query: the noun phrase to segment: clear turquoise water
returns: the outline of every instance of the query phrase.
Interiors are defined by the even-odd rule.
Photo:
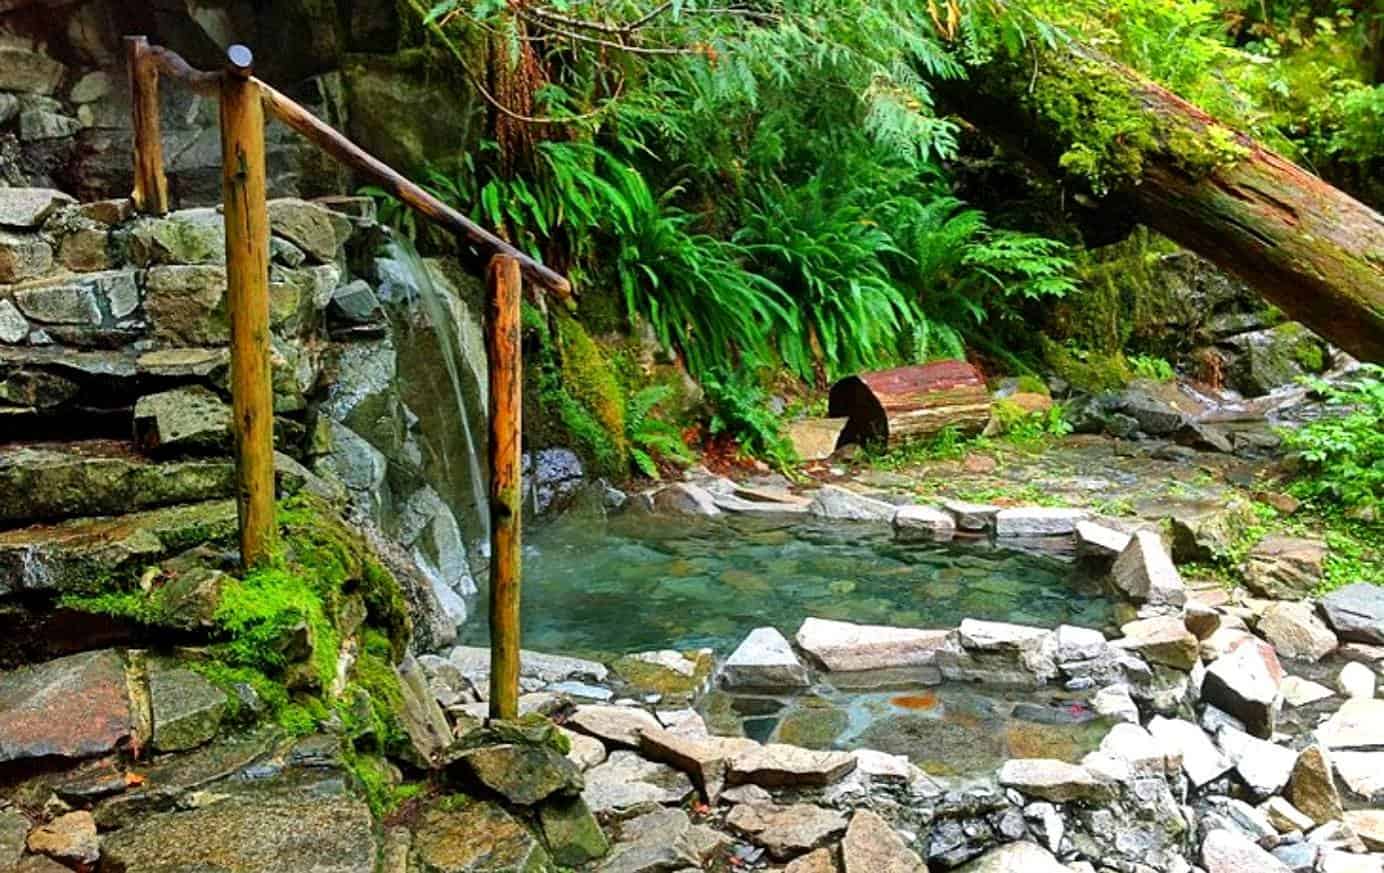
[[[985,544],[898,544],[887,529],[869,525],[770,522],[743,518],[688,521],[625,515],[607,520],[571,515],[526,533],[522,609],[525,648],[556,653],[601,656],[653,649],[710,647],[726,655],[755,627],[772,624],[791,638],[806,616],[911,627],[951,627],[967,617],[1049,626],[1065,623],[1101,628],[1111,624],[1110,604],[1070,561],[1054,555],[1002,549]],[[477,615],[463,630],[463,643],[485,644],[484,590]]]

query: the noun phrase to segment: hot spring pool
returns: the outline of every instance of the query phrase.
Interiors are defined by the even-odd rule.
[[[807,616],[865,623],[938,628],[953,627],[966,617],[1052,627],[1064,622],[1100,629],[1112,623],[1112,604],[1074,562],[1059,555],[997,547],[979,540],[947,544],[895,542],[888,527],[813,520],[773,521],[745,518],[690,520],[624,515],[606,519],[570,515],[525,533],[522,615],[525,649],[597,658],[639,651],[709,647],[726,656],[755,627],[772,624],[790,638]],[[477,613],[462,631],[462,643],[482,645],[488,641],[482,593]]]

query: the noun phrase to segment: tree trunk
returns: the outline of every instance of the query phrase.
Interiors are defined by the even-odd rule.
[[[1012,56],[999,51],[994,59],[973,69],[970,79],[949,84],[948,100],[960,115],[1045,168],[1057,171],[1081,191],[1128,207],[1139,220],[1248,282],[1280,309],[1355,356],[1368,361],[1384,360],[1384,217],[1243,134],[1230,130],[1198,107],[1080,43],[1068,41],[1036,50],[1033,42]]]

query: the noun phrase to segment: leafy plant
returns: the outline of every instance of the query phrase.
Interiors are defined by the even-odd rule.
[[[1378,510],[1384,503],[1384,366],[1363,365],[1349,384],[1334,385],[1319,379],[1307,380],[1313,390],[1324,396],[1328,405],[1340,411],[1340,415],[1328,415],[1294,429],[1281,430],[1284,446],[1298,455],[1307,465],[1309,473],[1294,484],[1293,493],[1312,500],[1348,509]]]
[[[1127,356],[1127,361],[1136,377],[1162,382],[1171,381],[1176,378],[1176,373],[1170,363],[1162,357],[1135,354]]]
[[[639,391],[628,400],[626,406],[626,434],[632,464],[645,475],[654,479],[660,478],[658,461],[662,460],[683,466],[690,464],[696,459],[683,440],[677,425],[654,416],[655,409],[675,392],[669,385],[652,385]]]
[[[702,382],[712,413],[707,427],[712,435],[728,435],[739,443],[743,451],[753,456],[767,458],[782,468],[795,460],[795,453],[791,443],[783,433],[780,417],[771,409],[765,390],[749,375],[742,370],[735,371],[720,369],[710,374]]]

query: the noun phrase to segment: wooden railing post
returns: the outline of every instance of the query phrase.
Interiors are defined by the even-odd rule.
[[[487,333],[489,400],[489,487],[491,534],[489,623],[491,644],[489,713],[491,718],[510,719],[518,716],[520,653],[521,514],[521,404],[522,367],[520,337],[521,273],[517,259],[497,254],[488,264]]]
[[[259,86],[252,79],[253,56],[248,48],[238,45],[229,48],[227,70],[222,79],[220,105],[227,280],[232,349],[231,371],[241,555],[246,569],[261,563],[271,555],[276,532],[274,498],[273,433],[268,280],[269,268],[269,230],[266,199],[265,126]]]
[[[134,184],[132,198],[136,211],[142,214],[163,215],[169,210],[167,181],[164,168],[160,121],[159,78],[157,65],[151,53],[147,38],[143,36],[126,36],[124,40],[126,51],[132,110]]]

